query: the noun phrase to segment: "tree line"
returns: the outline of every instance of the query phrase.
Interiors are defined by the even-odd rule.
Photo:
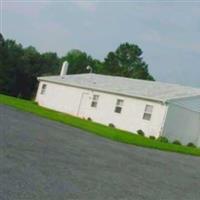
[[[142,57],[142,51],[136,44],[123,43],[114,51],[109,52],[103,61],[98,60],[93,58],[85,52],[78,50],[72,50],[68,52],[65,56],[59,57],[56,53],[52,52],[41,53],[37,51],[35,47],[30,46],[25,48],[20,44],[13,40],[9,39],[5,40],[2,34],[0,32],[0,93],[2,93],[13,96],[28,99],[33,99],[37,89],[37,77],[40,76],[54,75],[59,74],[61,67],[63,61],[68,61],[69,65],[68,74],[88,73],[87,67],[88,65],[92,67],[94,73],[112,75],[134,78],[148,80],[154,80],[153,76],[149,74],[148,66],[145,62]]]

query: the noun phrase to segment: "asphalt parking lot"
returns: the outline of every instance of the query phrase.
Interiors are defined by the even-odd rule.
[[[178,200],[200,200],[200,157],[196,157],[143,148],[119,143],[93,135],[84,131],[26,113],[20,112],[12,108],[0,105],[0,200],[96,200]]]

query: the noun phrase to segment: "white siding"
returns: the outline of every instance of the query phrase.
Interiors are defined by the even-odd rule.
[[[166,106],[156,102],[138,99],[131,98],[112,94],[109,93],[97,92],[85,89],[77,88],[46,82],[47,88],[45,94],[41,95],[40,93],[42,85],[45,82],[40,82],[37,95],[36,100],[40,105],[46,107],[59,111],[67,113],[87,119],[89,117],[94,121],[107,125],[110,123],[114,124],[118,128],[132,132],[136,132],[139,128],[143,130],[147,136],[152,135],[158,137],[162,130],[165,114],[167,108]],[[153,111],[152,116],[150,121],[144,120],[143,116],[146,105],[153,105]],[[121,113],[115,113],[114,111],[117,99],[123,99],[124,101]],[[97,108],[91,107],[91,103],[93,94],[99,95],[98,103]]]
[[[200,134],[200,114],[197,112],[188,109],[176,104],[170,103],[166,119],[164,130],[164,136],[171,140],[171,141],[178,140],[182,143],[184,144],[188,144],[190,142],[194,143],[194,144],[199,146],[200,144],[199,138]]]
[[[53,109],[59,111],[67,113],[74,115],[77,115],[78,113],[78,109],[80,102],[81,96],[83,92],[88,92],[85,90],[76,88],[68,87],[66,86],[53,83],[45,82],[40,82],[37,93],[36,100],[39,104],[39,105]],[[40,92],[42,87],[43,86],[41,85],[45,83],[47,86],[45,94],[40,94]]]

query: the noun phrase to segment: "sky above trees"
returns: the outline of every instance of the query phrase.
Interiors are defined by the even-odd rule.
[[[2,0],[1,11],[1,31],[5,38],[9,38],[14,39],[26,46],[32,45],[42,52],[51,51],[57,52],[61,57],[72,49],[79,49],[86,52],[95,58],[103,60],[107,53],[118,47],[120,43],[128,42],[139,45],[143,51],[144,60],[149,64],[149,70],[157,80],[182,84],[200,87],[200,81],[199,77],[200,71],[200,2],[195,1],[191,2],[177,1],[175,3],[168,1],[128,1],[111,1],[108,3],[105,1],[53,1],[18,1]]]

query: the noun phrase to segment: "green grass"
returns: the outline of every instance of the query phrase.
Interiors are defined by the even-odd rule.
[[[0,94],[0,104],[4,104],[26,112],[29,112],[41,117],[60,122],[71,126],[76,127],[94,134],[116,141],[124,143],[131,144],[139,146],[151,148],[167,151],[176,152],[180,153],[193,155],[200,156],[200,149],[191,147],[183,146],[167,143],[163,143],[156,140],[152,140],[139,135],[133,134],[129,132],[113,128],[96,123],[66,114],[58,112],[38,106],[37,104],[31,101],[24,100]]]

